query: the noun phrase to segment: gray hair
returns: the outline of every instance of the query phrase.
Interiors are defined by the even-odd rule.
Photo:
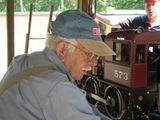
[[[47,36],[45,46],[49,48],[49,49],[53,49],[54,51],[55,48],[57,43],[61,41],[66,41],[64,42],[70,43],[76,45],[77,45],[77,43],[76,39],[70,39],[59,36],[56,34],[52,34],[54,33],[50,34],[48,32]],[[74,46],[68,45],[68,47],[72,52],[74,48],[72,47]]]

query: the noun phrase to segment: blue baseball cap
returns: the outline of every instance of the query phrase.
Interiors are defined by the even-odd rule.
[[[115,54],[112,49],[107,46],[102,40],[100,32],[100,29],[98,25],[89,15],[84,12],[81,12],[77,10],[69,10],[61,13],[57,16],[56,20],[51,22],[51,29],[52,33],[56,34],[62,37],[70,39],[76,39],[80,44],[91,52],[99,56],[104,56],[115,55]]]

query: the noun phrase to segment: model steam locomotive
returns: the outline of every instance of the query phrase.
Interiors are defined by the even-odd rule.
[[[124,31],[118,31],[109,33],[108,35],[104,37],[104,42],[110,46],[114,50],[116,54],[115,56],[107,57],[101,57],[99,58],[97,66],[93,68],[91,72],[84,76],[82,81],[76,84],[82,89],[82,91],[86,94],[88,101],[100,108],[98,109],[113,119],[118,120],[160,120],[160,112],[159,114],[160,108],[160,32],[146,31],[141,32],[133,30],[126,30]]]

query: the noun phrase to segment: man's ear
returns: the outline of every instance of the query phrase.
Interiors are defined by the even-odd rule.
[[[62,41],[61,41],[57,43],[55,49],[56,54],[62,59],[60,60],[63,60],[66,52],[67,52],[67,48],[68,44],[66,42]]]

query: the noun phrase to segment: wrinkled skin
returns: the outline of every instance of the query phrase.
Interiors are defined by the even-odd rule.
[[[74,48],[74,50],[69,50],[68,47],[69,44],[68,44],[65,42],[62,41],[58,43],[56,47],[56,52],[59,57],[65,66],[66,68],[74,79],[77,80],[81,80],[84,74],[88,71],[90,67],[95,66],[96,66],[97,62],[97,60],[93,59],[92,60],[88,60],[88,58],[86,54],[81,50],[77,48]],[[85,48],[78,43],[77,46],[80,48],[85,49]],[[87,51],[86,49],[85,51]]]

